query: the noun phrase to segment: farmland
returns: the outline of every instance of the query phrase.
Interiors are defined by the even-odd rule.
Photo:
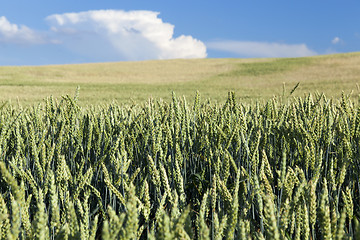
[[[173,90],[180,96],[184,96],[189,99],[193,99],[198,89],[204,99],[210,98],[223,103],[228,91],[235,91],[237,99],[246,102],[253,102],[264,99],[269,100],[275,95],[282,95],[283,83],[289,91],[300,81],[300,85],[293,96],[302,96],[306,93],[323,92],[329,97],[339,98],[343,90],[347,95],[353,90],[355,99],[359,92],[358,87],[360,72],[360,53],[349,53],[305,58],[283,59],[212,59],[174,60],[132,62],[107,63],[70,65],[0,67],[0,101],[19,102],[23,105],[30,105],[38,102],[51,95],[59,99],[63,95],[73,93],[77,86],[81,86],[80,105],[108,103],[114,100],[120,103],[141,103],[151,98],[161,98],[168,101]]]
[[[160,62],[122,63],[67,66],[23,67],[2,67],[2,91],[11,100],[22,86],[25,90],[24,96],[17,96],[24,105],[6,101],[5,96],[0,107],[0,239],[314,239],[360,239],[360,161],[360,108],[356,84],[359,79],[360,53],[295,59],[226,59],[176,60]],[[30,94],[41,90],[48,96],[42,101]],[[163,74],[156,66],[169,64]],[[81,90],[71,94],[79,84]],[[127,77],[119,78],[126,71]]]

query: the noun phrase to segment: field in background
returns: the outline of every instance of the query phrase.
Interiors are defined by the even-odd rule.
[[[80,86],[80,105],[104,103],[115,100],[119,103],[143,102],[149,98],[162,98],[168,101],[171,97],[171,91],[175,91],[178,96],[185,96],[192,99],[197,89],[201,94],[203,98],[210,98],[214,101],[223,101],[228,91],[235,91],[239,100],[249,102],[259,99],[268,99],[283,92],[283,82],[287,93],[300,81],[300,85],[293,95],[302,97],[305,93],[324,92],[329,97],[339,97],[343,91],[347,94],[354,90],[353,97],[357,97],[359,91],[356,86],[360,81],[360,53],[350,53],[302,58],[258,59],[215,59],[171,60],[88,64],[70,65],[31,66],[0,67],[0,101],[10,101],[15,104],[18,100],[22,105],[34,104],[51,95],[58,98],[66,94],[73,94],[77,86]]]

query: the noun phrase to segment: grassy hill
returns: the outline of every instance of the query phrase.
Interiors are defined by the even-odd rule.
[[[23,105],[32,104],[40,101],[44,98],[51,95],[58,98],[66,94],[72,95],[77,86],[80,86],[80,104],[85,105],[89,104],[109,102],[115,100],[120,103],[141,102],[151,97],[167,99],[171,98],[171,91],[175,91],[177,95],[192,98],[197,90],[201,93],[202,98],[210,98],[215,101],[223,101],[228,91],[235,91],[237,98],[242,101],[250,102],[257,99],[267,99],[283,93],[283,84],[287,95],[299,81],[299,86],[293,95],[301,96],[305,93],[323,92],[329,97],[338,97],[343,91],[348,94],[354,90],[353,97],[357,97],[359,92],[357,85],[360,81],[360,53],[348,53],[301,58],[257,59],[211,59],[169,60],[87,64],[69,65],[27,66],[0,67],[0,101],[19,102]]]

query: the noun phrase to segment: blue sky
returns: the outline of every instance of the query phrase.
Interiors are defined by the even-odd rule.
[[[360,51],[360,1],[344,1],[322,0],[285,1],[251,0],[240,1],[234,0],[163,1],[91,0],[60,0],[32,0],[13,0],[11,1],[2,1],[0,11],[0,65],[28,65],[61,64],[114,61],[184,58],[201,58],[238,57],[242,58],[261,57],[296,57],[335,53]]]

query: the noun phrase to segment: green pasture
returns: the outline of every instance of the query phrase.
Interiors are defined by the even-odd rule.
[[[201,94],[203,98],[210,98],[214,101],[223,101],[224,97],[228,91],[235,91],[238,100],[248,102],[271,98],[276,95],[288,94],[296,84],[300,83],[293,96],[302,96],[306,93],[323,92],[329,97],[339,97],[343,91],[347,94],[353,92],[352,96],[356,98],[359,92],[357,85],[360,81],[360,53],[349,53],[301,58],[251,59],[216,59],[166,60],[131,62],[100,63],[88,64],[66,65],[30,66],[0,66],[0,102],[9,101],[23,105],[34,104],[51,95],[58,99],[65,94],[73,94],[77,86],[80,86],[80,104],[82,105],[116,102],[121,103],[142,102],[150,98],[161,98],[167,100],[171,99],[171,92],[175,91],[178,96],[184,96],[192,99],[197,89]]]

